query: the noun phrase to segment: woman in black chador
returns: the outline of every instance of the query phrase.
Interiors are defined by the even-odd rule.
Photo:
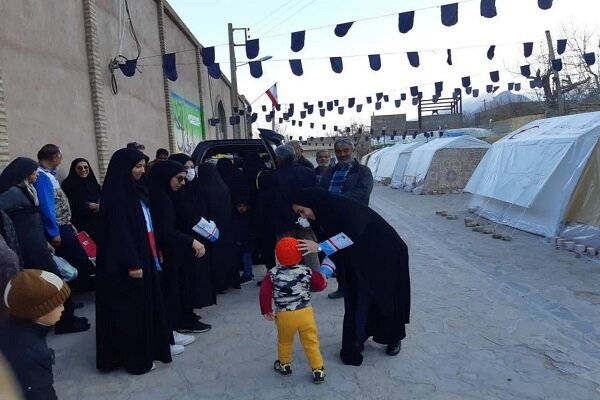
[[[166,321],[158,274],[160,266],[154,238],[154,232],[150,215],[147,190],[140,180],[144,173],[145,155],[137,150],[121,149],[114,153],[109,164],[101,198],[100,225],[98,239],[96,306],[96,338],[97,368],[104,371],[122,367],[132,374],[142,374],[151,370],[156,359],[165,363],[171,362],[170,345],[172,335]]]
[[[193,236],[207,247],[207,253],[210,247],[209,242],[191,228],[203,217],[208,220],[206,202],[201,193],[199,181],[195,170],[193,160],[187,154],[179,153],[171,155],[168,159],[181,163],[186,170],[186,185],[176,193],[175,199],[178,230]],[[186,295],[185,301],[191,302],[194,308],[198,309],[216,304],[216,293],[213,286],[211,269],[208,255],[197,259],[194,254],[188,253],[184,260],[184,267],[189,278],[184,280],[183,284]]]
[[[99,220],[99,201],[101,193],[101,188],[88,161],[83,158],[77,158],[72,162],[68,175],[62,183],[61,186],[68,198],[72,214],[71,222],[80,231],[84,231],[90,235],[93,240],[97,240],[97,235]]]
[[[232,214],[233,208],[229,190],[214,164],[206,162],[198,165],[198,188],[200,195],[206,202],[206,218],[214,221],[219,230],[219,240],[207,246],[213,281],[213,285],[218,294],[229,288],[240,288],[239,268],[235,258],[235,240],[232,229]]]
[[[157,242],[164,255],[164,265],[162,279],[168,323],[173,331],[186,332],[204,332],[210,329],[210,325],[199,322],[194,315],[192,302],[188,300],[186,293],[182,288],[185,280],[190,279],[187,273],[185,262],[187,256],[192,255],[199,258],[203,256],[205,252],[204,246],[190,234],[179,229],[177,225],[176,204],[175,199],[177,191],[184,187],[185,183],[186,171],[181,163],[170,160],[166,160],[155,164],[151,170],[148,183],[150,191],[150,207],[155,225]]]
[[[334,247],[322,242],[340,233],[344,234],[354,243],[330,255],[332,260],[345,268],[346,290],[344,296],[345,311],[343,325],[342,347],[340,354],[343,362],[350,365],[360,365],[362,361],[362,352],[366,339],[372,336],[375,342],[388,345],[386,351],[388,355],[397,355],[400,350],[400,341],[406,336],[405,324],[409,323],[410,303],[409,257],[407,246],[394,229],[378,214],[366,206],[347,198],[329,193],[321,189],[305,189],[295,195],[293,208],[299,215],[308,219],[321,245],[311,241],[301,241],[300,249],[304,251],[315,252],[323,250],[327,252]]]

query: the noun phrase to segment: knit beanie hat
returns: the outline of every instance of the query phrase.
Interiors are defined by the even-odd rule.
[[[276,256],[280,264],[286,266],[292,266],[296,265],[301,261],[302,257],[301,251],[297,249],[298,244],[298,240],[294,238],[290,237],[283,237],[276,245]]]
[[[5,289],[3,298],[9,314],[27,320],[34,320],[49,313],[63,303],[70,295],[70,288],[61,278],[54,274],[46,271],[31,269],[26,269],[19,272],[10,280]]]

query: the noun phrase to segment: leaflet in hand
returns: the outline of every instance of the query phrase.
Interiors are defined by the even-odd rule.
[[[328,257],[325,257],[320,266],[319,271],[322,273],[328,278],[332,276],[336,269],[336,267],[332,260]]]
[[[212,220],[207,220],[202,218],[192,229],[197,233],[207,239],[211,242],[217,241],[219,237],[219,231],[216,225]]]
[[[324,253],[328,256],[332,254],[353,244],[353,242],[347,235],[342,232],[328,239],[320,244],[321,247]]]

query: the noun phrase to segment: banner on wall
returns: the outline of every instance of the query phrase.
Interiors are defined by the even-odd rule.
[[[205,140],[206,136],[204,124],[204,120],[203,111],[200,106],[180,95],[171,91],[171,101],[173,121],[173,127],[178,151],[191,155],[197,144],[201,141]]]

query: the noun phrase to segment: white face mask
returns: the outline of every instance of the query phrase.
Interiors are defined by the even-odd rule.
[[[196,174],[195,168],[191,168],[187,169],[186,179],[187,181],[191,181],[195,178]]]

